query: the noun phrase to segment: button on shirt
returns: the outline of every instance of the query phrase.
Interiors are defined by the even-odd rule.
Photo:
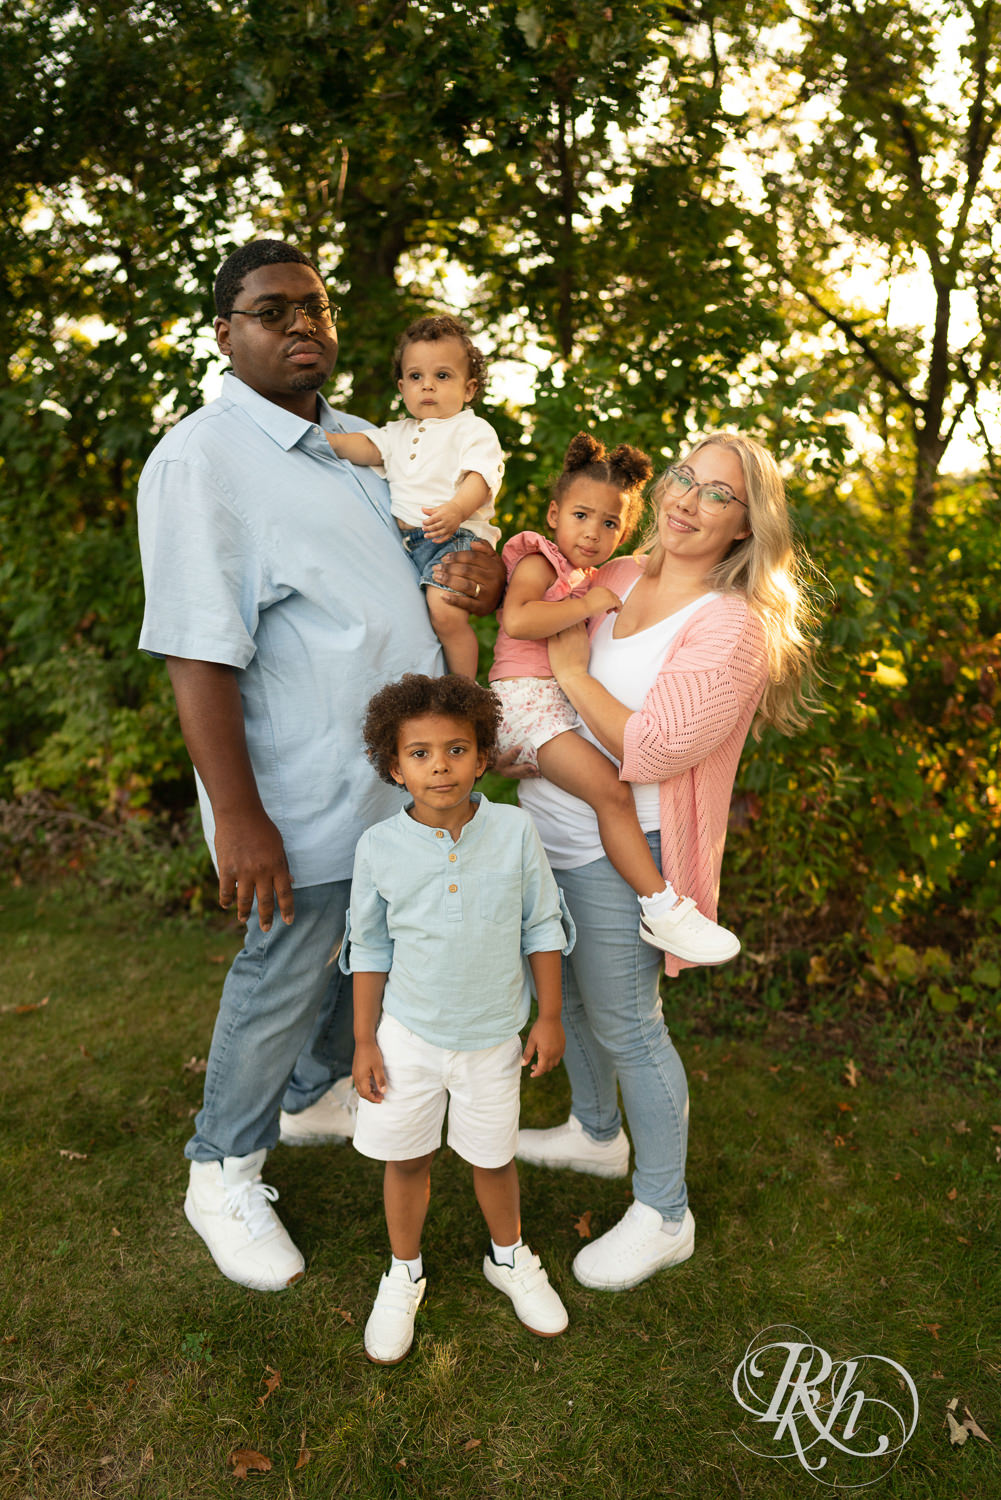
[[[339,960],[344,971],[387,973],[382,1009],[425,1040],[449,1050],[474,1050],[502,1043],[522,1028],[529,1014],[530,990],[525,957],[535,952],[571,950],[574,932],[531,819],[518,807],[490,803],[476,794],[478,810],[454,843],[449,834],[414,821],[405,810],[363,833],[356,852],[347,937]]]
[[[502,533],[491,521],[495,497],[504,474],[503,452],[492,426],[467,407],[451,418],[401,419],[365,433],[380,451],[392,493],[392,515],[408,527],[422,527],[426,519],[422,507],[439,505],[451,500],[459,483],[470,471],[480,474],[489,488],[489,499],[461,525],[494,546]]]
[[[363,754],[360,727],[368,699],[379,687],[409,671],[439,675],[444,667],[415,574],[390,514],[387,484],[373,471],[336,458],[319,427],[279,407],[227,372],[220,398],[181,421],[160,441],[144,468],[139,487],[139,531],[147,600],[139,646],[152,653],[234,666],[242,699],[248,748],[263,805],[283,836],[294,882],[300,887],[348,878],[358,835],[399,805],[396,792],[376,777]],[[364,431],[370,424],[334,411],[319,398],[319,423],[332,431]],[[213,849],[214,826],[208,797],[198,784],[208,848]]]

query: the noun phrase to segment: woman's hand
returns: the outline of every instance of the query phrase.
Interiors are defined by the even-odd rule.
[[[549,660],[554,676],[562,688],[572,678],[587,675],[590,651],[590,645],[586,626],[581,623],[568,628],[549,638],[548,645]]]

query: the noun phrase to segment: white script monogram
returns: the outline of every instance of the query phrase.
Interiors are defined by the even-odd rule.
[[[860,1355],[837,1361],[799,1329],[779,1324],[764,1330],[751,1341],[733,1376],[732,1391],[740,1406],[761,1424],[773,1426],[772,1441],[783,1449],[762,1452],[734,1434],[747,1450],[762,1457],[794,1458],[820,1482],[835,1488],[862,1488],[886,1476],[916,1428],[919,1406],[917,1392],[909,1373],[896,1362],[879,1355]],[[846,1479],[819,1477],[834,1454],[829,1474],[847,1469]],[[869,1477],[853,1483],[844,1482],[860,1473],[859,1460]],[[873,1476],[873,1463],[881,1470]]]

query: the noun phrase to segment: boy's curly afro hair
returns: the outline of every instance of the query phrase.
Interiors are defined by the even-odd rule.
[[[472,680],[455,674],[434,678],[418,674],[406,674],[397,682],[388,684],[373,696],[368,705],[363,726],[363,736],[369,758],[381,780],[396,786],[389,767],[396,758],[401,727],[407,720],[430,714],[468,721],[473,728],[478,751],[485,754],[489,765],[494,759],[502,707],[495,695]]]

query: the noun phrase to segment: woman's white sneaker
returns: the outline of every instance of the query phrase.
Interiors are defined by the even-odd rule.
[[[521,1245],[514,1251],[514,1265],[496,1264],[489,1254],[484,1258],[483,1271],[488,1282],[510,1298],[518,1318],[529,1330],[543,1337],[556,1337],[568,1327],[568,1317],[562,1301],[550,1283],[538,1257],[525,1245]]]
[[[259,1291],[281,1290],[302,1278],[306,1263],[271,1206],[278,1197],[278,1190],[263,1183],[260,1174],[267,1152],[261,1150],[243,1158],[228,1157],[221,1161],[191,1163],[185,1206],[186,1217],[204,1241],[220,1271],[232,1281]]]
[[[634,1200],[620,1221],[610,1230],[584,1247],[575,1258],[572,1267],[576,1279],[584,1286],[605,1290],[623,1290],[639,1284],[660,1269],[679,1264],[688,1259],[694,1251],[695,1221],[689,1208],[674,1234],[656,1209]]]
[[[525,1129],[519,1131],[515,1155],[518,1159],[539,1165],[573,1170],[603,1177],[615,1178],[627,1176],[629,1168],[629,1141],[621,1127],[616,1137],[609,1141],[596,1141],[586,1134],[580,1122],[572,1114],[564,1125],[545,1130]]]
[[[729,961],[739,953],[741,944],[735,934],[700,914],[693,899],[685,896],[673,907],[652,917],[643,911],[640,923],[640,936],[648,944],[693,964],[715,965]]]
[[[364,1351],[371,1362],[385,1365],[398,1363],[406,1356],[412,1346],[416,1312],[426,1290],[426,1277],[413,1281],[405,1264],[397,1264],[381,1277],[378,1292],[364,1331]]]

